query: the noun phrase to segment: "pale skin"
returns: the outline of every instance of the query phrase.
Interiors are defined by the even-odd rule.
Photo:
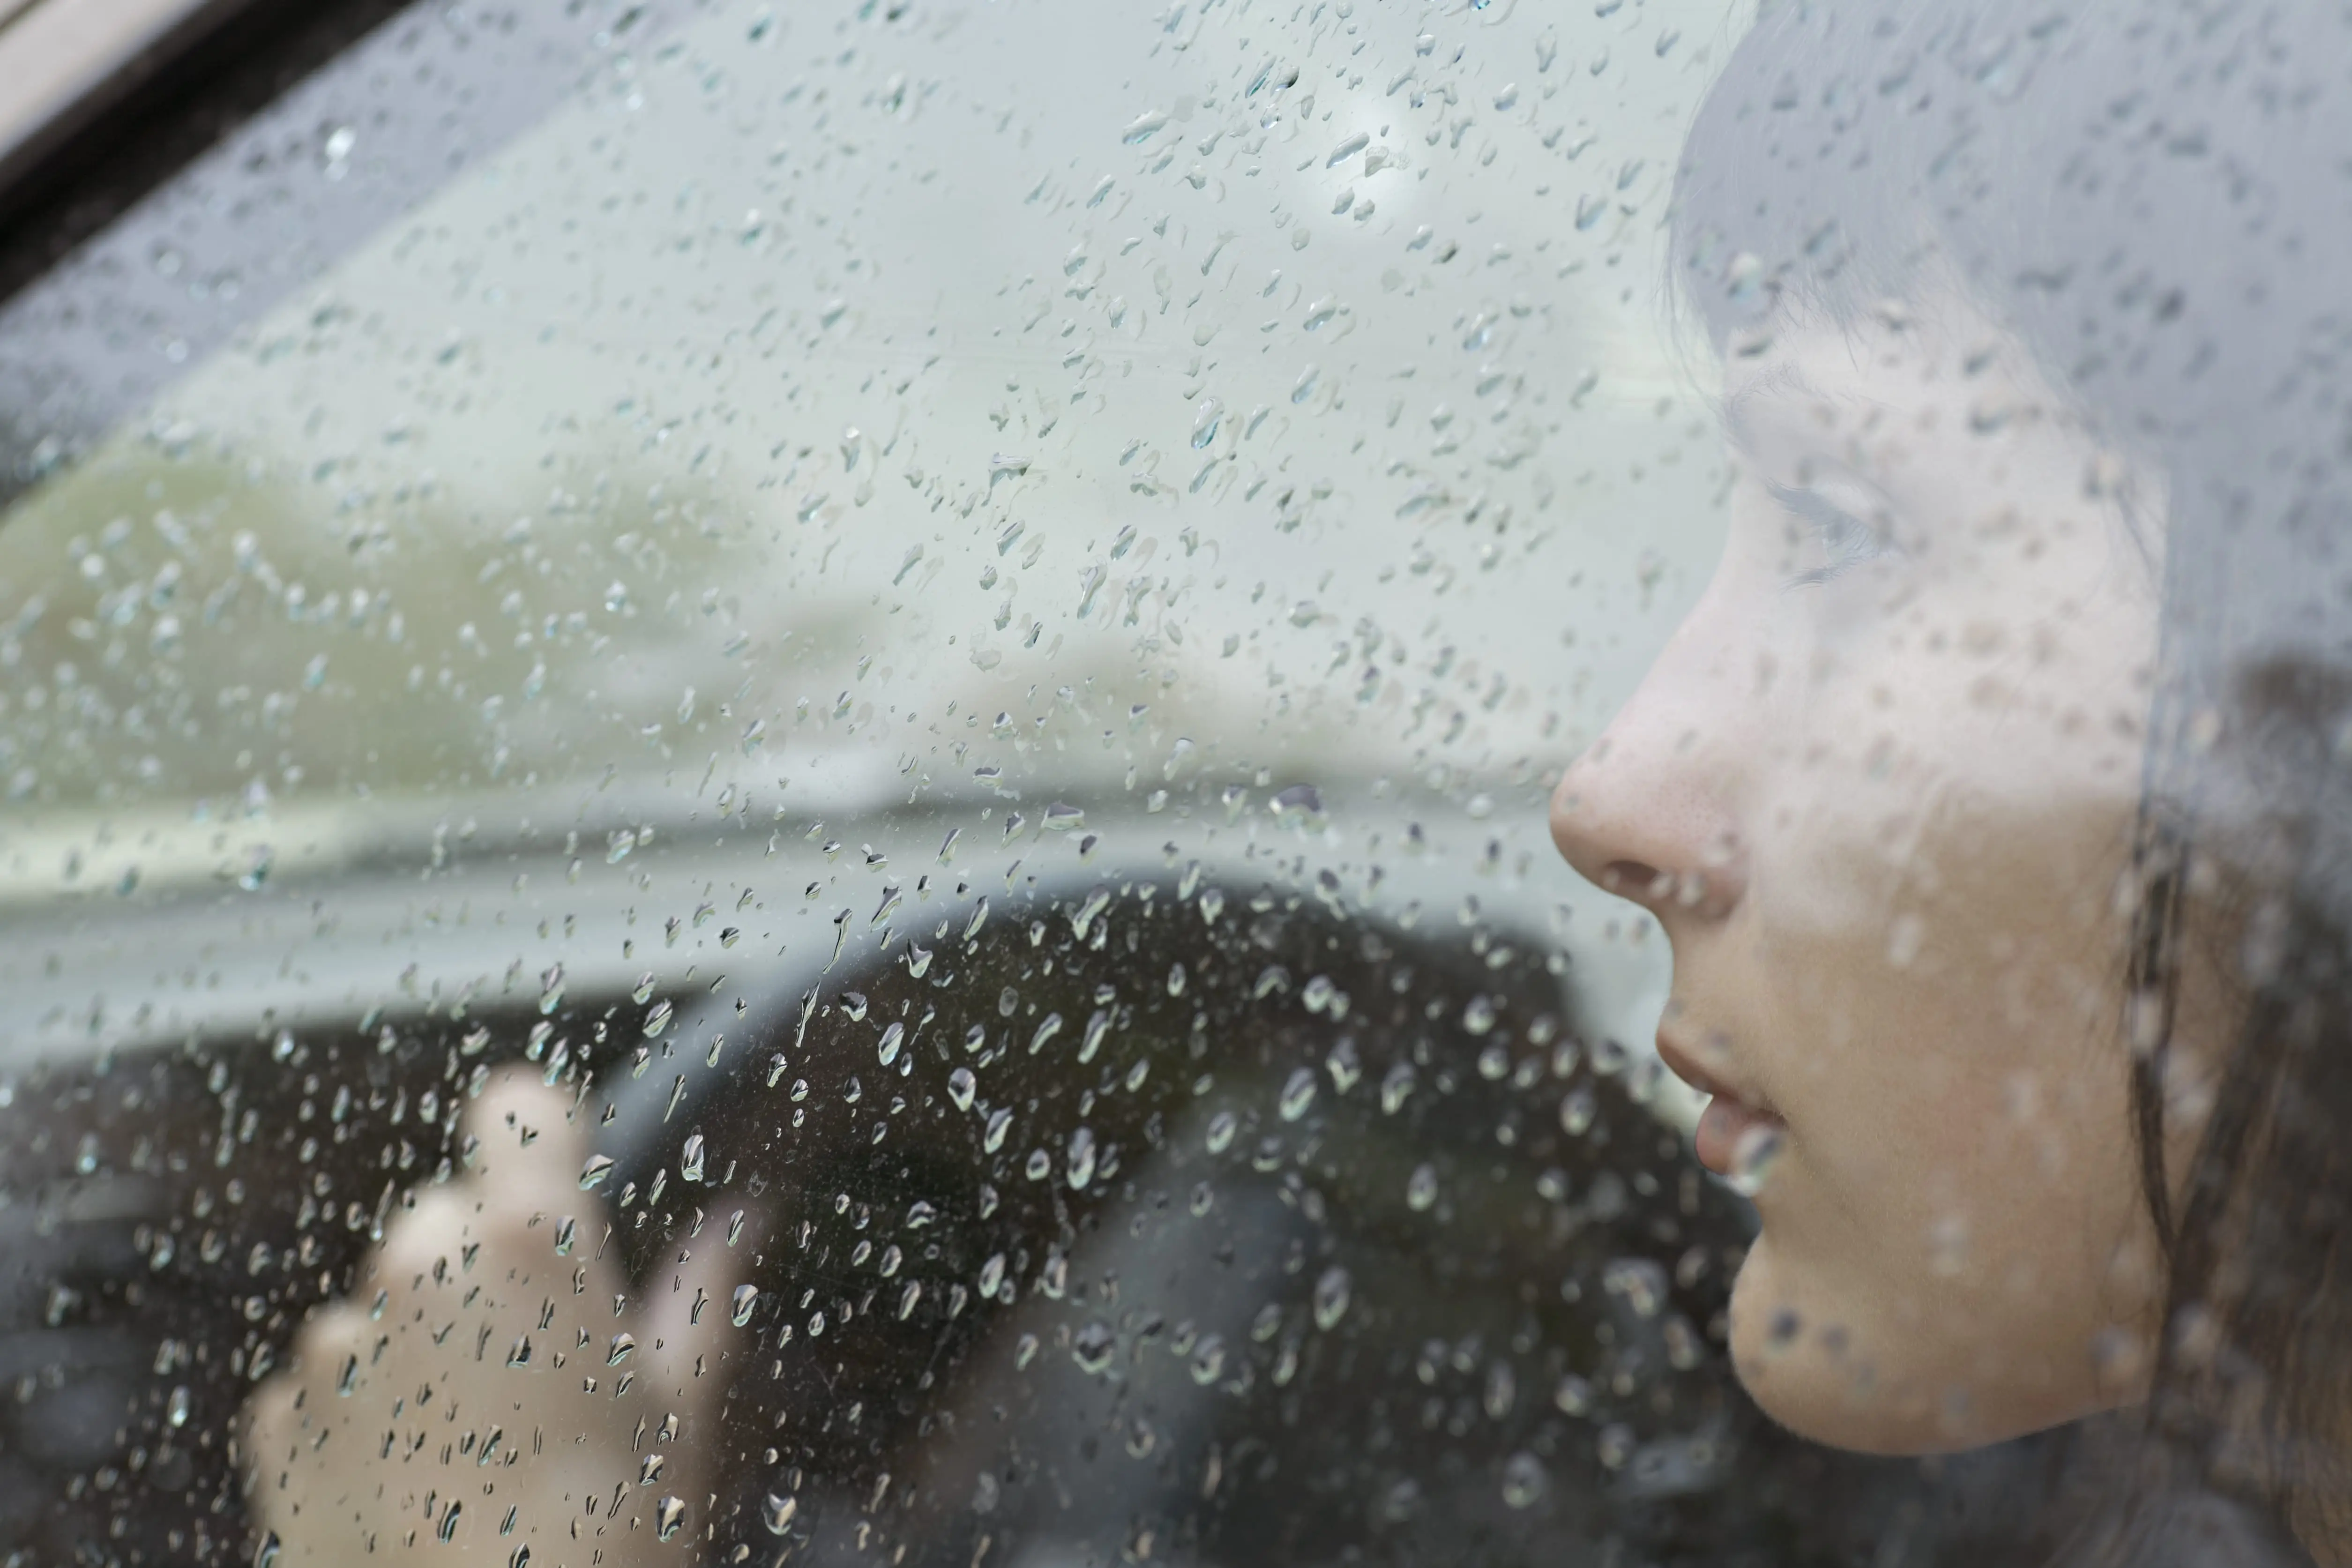
[[[607,1207],[577,1180],[592,1145],[572,1098],[511,1073],[493,1079],[466,1116],[474,1152],[457,1180],[420,1190],[389,1225],[347,1299],[312,1317],[299,1334],[290,1368],[270,1378],[248,1402],[242,1437],[257,1531],[277,1535],[282,1564],[369,1562],[508,1566],[526,1546],[535,1568],[692,1562],[710,1514],[720,1398],[736,1372],[728,1352],[751,1334],[730,1324],[730,1292],[750,1276],[759,1217],[751,1215],[730,1244],[730,1211],[715,1214],[642,1284],[632,1284],[606,1237]],[[675,1527],[664,1542],[665,1500],[675,1500]],[[573,1217],[568,1252],[557,1247],[564,1217]]]
[[[1731,1348],[1739,1374],[1768,1412],[1800,1433],[1844,1447],[1907,1454],[1983,1445],[2115,1406],[2143,1393],[2160,1283],[2127,1121],[2119,882],[2128,862],[2156,642],[2160,520],[2145,484],[2127,512],[2128,477],[2042,381],[2025,353],[1949,291],[1923,290],[1926,305],[1887,309],[1853,328],[1793,326],[1727,365],[1725,403],[1735,474],[1727,545],[1712,582],[1620,716],[1564,775],[1552,804],[1555,839],[1584,876],[1649,908],[1673,944],[1675,980],[1659,1039],[1670,1063],[1786,1122],[1755,1196],[1763,1226],[1734,1289]],[[2196,1086],[2186,1079],[2172,1126],[2183,1151],[2197,1131]]]

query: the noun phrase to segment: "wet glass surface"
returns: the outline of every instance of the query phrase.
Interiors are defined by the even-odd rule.
[[[473,83],[496,16],[415,12],[341,62],[345,82],[432,79],[465,156],[428,179],[408,142],[355,209],[373,131],[301,102],[251,132],[284,155],[199,171],[0,329],[112,393],[17,398],[21,489],[0,531],[0,1561],[19,1562],[616,1562],[1914,1563],[1995,1560],[2033,1448],[1926,1463],[1834,1451],[1775,1426],[1734,1376],[1727,1306],[1757,1211],[1691,1152],[1703,1103],[1652,1047],[1671,982],[1660,895],[1561,862],[1545,803],[1638,682],[1713,570],[1737,474],[1717,425],[1717,371],[1665,304],[1666,207],[1684,134],[1748,19],[1710,5],[856,4],[564,15],[568,91]],[[224,234],[264,210],[315,244],[257,280]],[[74,325],[129,267],[142,312],[112,333]]]

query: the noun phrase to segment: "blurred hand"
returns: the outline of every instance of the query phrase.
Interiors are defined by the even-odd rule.
[[[262,1384],[245,1409],[245,1440],[257,1532],[278,1539],[281,1568],[368,1560],[383,1563],[629,1565],[696,1560],[709,1518],[719,1398],[732,1371],[717,1364],[730,1336],[730,1293],[749,1274],[753,1235],[730,1248],[723,1215],[635,1289],[608,1242],[605,1205],[578,1184],[591,1144],[564,1096],[518,1072],[493,1079],[471,1109],[465,1128],[477,1141],[467,1174],[416,1192],[362,1265],[352,1297],[317,1313],[298,1334],[291,1366]]]

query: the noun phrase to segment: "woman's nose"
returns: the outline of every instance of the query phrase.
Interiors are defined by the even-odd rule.
[[[1550,824],[1554,840],[1570,865],[1591,883],[1648,908],[1671,932],[1675,924],[1725,917],[1745,893],[1748,873],[1748,846],[1733,808],[1736,794],[1736,742],[1727,745],[1725,731],[1738,722],[1730,714],[1706,712],[1706,680],[1691,681],[1671,663],[1661,663],[1606,732],[1569,767],[1552,796]]]

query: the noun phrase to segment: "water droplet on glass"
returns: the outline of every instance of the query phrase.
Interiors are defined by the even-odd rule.
[[[891,1066],[897,1059],[905,1037],[904,1023],[894,1021],[885,1031],[879,1042],[878,1050],[880,1064],[886,1068]]]
[[[1238,1130],[1238,1121],[1231,1110],[1221,1110],[1213,1117],[1208,1128],[1205,1140],[1207,1151],[1212,1154],[1221,1154],[1231,1145]]]
[[[1731,1152],[1732,1170],[1727,1184],[1744,1196],[1756,1197],[1784,1145],[1779,1131],[1767,1127],[1751,1127],[1741,1133]],[[1940,1238],[1935,1261],[1940,1271],[1958,1272],[1959,1261],[1948,1244],[1953,1238],[1948,1237]],[[1965,1250],[1965,1230],[1958,1235],[1961,1252]]]
[[[657,1539],[667,1542],[676,1536],[684,1525],[687,1510],[685,1503],[675,1494],[664,1496],[657,1504],[656,1517]]]
[[[613,1172],[615,1163],[609,1155],[598,1154],[590,1157],[582,1169],[579,1179],[579,1185],[582,1190],[591,1190],[604,1182]]]
[[[1541,1499],[1548,1488],[1549,1477],[1539,1460],[1531,1453],[1522,1449],[1510,1456],[1504,1465],[1501,1487],[1503,1500],[1508,1507],[1517,1510],[1528,1508]]]
[[[1108,1008],[1097,1009],[1089,1019],[1083,1035],[1076,1059],[1081,1064],[1090,1062],[1096,1055],[1111,1025],[1112,1016]]]
[[[976,1077],[967,1067],[957,1067],[950,1075],[948,1089],[950,1099],[959,1111],[969,1112],[975,1101],[978,1086]]]
[[[1124,129],[1121,140],[1127,144],[1139,144],[1165,127],[1169,118],[1165,110],[1150,110],[1139,115]]]
[[[1415,1070],[1410,1063],[1401,1062],[1393,1067],[1384,1078],[1381,1089],[1381,1106],[1384,1114],[1392,1114],[1402,1108],[1413,1090],[1416,1081]]]
[[[613,1335],[609,1344],[605,1365],[610,1366],[615,1365],[626,1358],[635,1348],[635,1342],[632,1334],[625,1331]]]
[[[684,1141],[680,1154],[679,1173],[681,1180],[690,1183],[700,1183],[704,1176],[706,1152],[703,1136],[698,1132],[691,1134]]]
[[[1603,1289],[1625,1302],[1640,1319],[1654,1318],[1665,1302],[1667,1279],[1664,1268],[1654,1261],[1643,1258],[1619,1258],[1609,1263],[1603,1269]]]
[[[1423,1163],[1414,1168],[1408,1180],[1406,1193],[1408,1206],[1416,1213],[1426,1211],[1435,1204],[1439,1189],[1438,1176],[1433,1164]]]
[[[1225,1345],[1221,1336],[1212,1333],[1204,1337],[1194,1350],[1190,1365],[1191,1374],[1196,1384],[1206,1385],[1213,1383],[1221,1375],[1224,1366],[1226,1353]]]
[[[1071,1189],[1083,1191],[1091,1182],[1097,1167],[1097,1154],[1095,1135],[1090,1129],[1082,1126],[1071,1134],[1067,1153],[1067,1180]]]
[[[1109,1325],[1095,1319],[1080,1329],[1072,1341],[1072,1357],[1080,1369],[1090,1375],[1099,1375],[1110,1367],[1116,1350],[1116,1337]]]
[[[1336,1093],[1345,1097],[1361,1079],[1361,1067],[1351,1037],[1344,1037],[1335,1044],[1325,1063],[1326,1068],[1331,1079]]]
[[[1579,1087],[1563,1098],[1559,1110],[1559,1121],[1563,1130],[1572,1136],[1581,1136],[1592,1126],[1597,1111],[1595,1098],[1588,1087]]]
[[[1261,1307],[1252,1324],[1251,1338],[1260,1343],[1269,1342],[1280,1330],[1284,1317],[1282,1306],[1277,1302],[1268,1301]]]
[[[730,1321],[738,1328],[747,1326],[756,1308],[760,1292],[756,1285],[746,1284],[736,1287],[732,1294]]]
[[[1613,1423],[1602,1429],[1596,1438],[1596,1456],[1604,1468],[1612,1470],[1622,1468],[1632,1457],[1636,1447],[1636,1438],[1631,1428],[1621,1423]]]
[[[1220,398],[1211,396],[1202,400],[1197,410],[1191,438],[1191,445],[1195,449],[1204,449],[1215,440],[1223,406]]]
[[[1482,1403],[1483,1407],[1490,1418],[1499,1421],[1507,1416],[1516,1401],[1516,1374],[1509,1363],[1498,1360],[1489,1365]]]
[[[765,1498],[762,1509],[763,1521],[770,1533],[782,1535],[788,1531],[797,1513],[798,1506],[796,1496],[790,1494],[768,1493]]]
[[[983,1300],[993,1298],[1003,1282],[1006,1270],[1006,1258],[1003,1253],[992,1254],[982,1266],[978,1279],[979,1293]]]
[[[1349,1274],[1344,1268],[1334,1266],[1326,1269],[1318,1280],[1313,1294],[1313,1310],[1315,1321],[1318,1329],[1328,1331],[1337,1325],[1347,1311],[1351,1300],[1351,1281]]]
[[[983,1134],[983,1150],[988,1152],[994,1152],[1002,1148],[1013,1121],[1013,1114],[1009,1108],[1000,1108],[991,1113]]]
[[[1284,1121],[1297,1121],[1311,1108],[1318,1090],[1317,1079],[1312,1068],[1299,1067],[1291,1073],[1281,1092],[1277,1104],[1278,1114]]]

